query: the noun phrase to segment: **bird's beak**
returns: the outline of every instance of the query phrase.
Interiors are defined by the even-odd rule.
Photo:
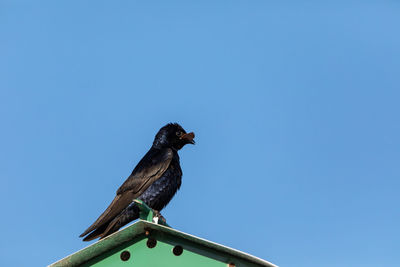
[[[184,134],[179,138],[184,140],[188,141],[187,142],[191,144],[195,144],[195,141],[193,140],[195,136],[196,135],[192,132]]]

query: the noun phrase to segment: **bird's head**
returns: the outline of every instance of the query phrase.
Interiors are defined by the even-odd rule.
[[[177,123],[169,123],[160,129],[156,135],[152,146],[159,147],[168,147],[173,148],[177,150],[181,149],[184,145],[189,144],[195,144],[194,138],[195,136],[193,132],[188,133]]]

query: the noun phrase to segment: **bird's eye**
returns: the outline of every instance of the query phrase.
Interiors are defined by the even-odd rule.
[[[182,132],[181,131],[177,131],[176,134],[179,138],[182,134]]]

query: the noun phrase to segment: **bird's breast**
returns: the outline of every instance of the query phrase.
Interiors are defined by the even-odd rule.
[[[151,185],[149,187],[139,198],[152,208],[159,211],[165,207],[169,202],[181,186],[181,182],[182,172],[178,162],[172,161],[170,165],[163,175]]]

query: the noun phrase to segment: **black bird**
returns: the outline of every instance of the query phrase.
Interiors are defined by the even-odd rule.
[[[97,238],[101,239],[115,232],[123,226],[139,217],[139,208],[133,200],[138,199],[143,201],[157,213],[163,209],[169,202],[181,186],[181,182],[182,172],[177,151],[187,144],[194,144],[194,132],[188,133],[177,123],[170,123],[161,128],[156,135],[152,147],[139,162],[130,175],[117,191],[116,196],[109,206],[93,224],[79,236],[82,237],[86,236],[82,241],[89,241]]]

